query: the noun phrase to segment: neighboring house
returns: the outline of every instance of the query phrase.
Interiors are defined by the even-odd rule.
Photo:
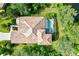
[[[45,22],[45,18],[43,17],[20,17],[16,19],[16,24],[18,25],[12,25],[11,28],[11,32],[10,30],[11,36],[10,35],[11,43],[16,44],[23,43],[27,43],[27,44],[31,43],[32,44],[36,44],[36,43],[40,45],[51,45],[52,41],[52,33],[48,32],[50,33],[46,33],[46,32],[45,28],[46,30],[45,25],[46,25]]]

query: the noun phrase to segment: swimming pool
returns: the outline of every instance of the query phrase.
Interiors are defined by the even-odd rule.
[[[46,33],[54,33],[54,19],[48,19],[50,20],[45,20],[45,29]]]

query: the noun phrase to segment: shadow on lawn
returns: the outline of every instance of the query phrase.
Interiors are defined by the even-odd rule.
[[[57,19],[55,19],[55,33],[52,34],[52,41],[54,41],[58,40],[59,36],[59,31]]]

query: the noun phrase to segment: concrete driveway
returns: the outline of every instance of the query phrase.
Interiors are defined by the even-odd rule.
[[[0,40],[10,40],[10,33],[6,33],[0,32]]]

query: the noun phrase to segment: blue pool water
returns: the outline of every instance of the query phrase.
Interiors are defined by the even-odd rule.
[[[46,34],[47,33],[54,33],[54,19],[49,19],[51,20],[46,20],[45,25]]]

